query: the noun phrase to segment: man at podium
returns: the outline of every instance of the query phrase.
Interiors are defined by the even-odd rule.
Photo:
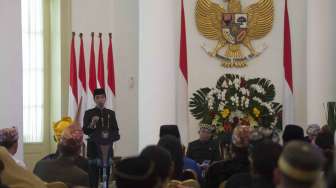
[[[99,149],[96,144],[94,140],[96,139],[97,134],[95,134],[97,130],[102,130],[102,129],[106,130],[112,134],[116,137],[114,140],[120,140],[119,130],[116,119],[115,112],[109,109],[105,109],[106,94],[104,89],[95,89],[94,94],[94,100],[96,104],[95,108],[87,110],[84,115],[83,128],[84,134],[88,135],[89,138],[87,144],[87,156],[90,160],[94,160],[99,158]],[[90,164],[89,170],[90,180],[91,187],[98,187],[99,171],[98,166],[94,164]],[[113,149],[111,144],[111,151],[113,157]]]

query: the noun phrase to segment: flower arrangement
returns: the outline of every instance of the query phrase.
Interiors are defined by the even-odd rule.
[[[281,128],[282,123],[281,119],[282,109],[282,105],[273,101],[276,93],[275,88],[271,81],[264,78],[259,78],[247,79],[238,75],[232,74],[225,74],[219,78],[215,88],[201,88],[194,93],[189,104],[192,115],[198,120],[200,120],[202,125],[206,124],[216,130],[216,135],[231,133],[233,129],[236,125],[245,125],[253,127]]]

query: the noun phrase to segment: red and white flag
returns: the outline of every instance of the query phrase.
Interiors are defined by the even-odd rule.
[[[285,77],[284,83],[283,104],[283,125],[291,124],[294,123],[294,99],[293,92],[294,88],[293,87],[292,66],[291,42],[291,38],[290,23],[289,19],[288,10],[287,0],[285,0],[284,24],[284,49],[283,53],[284,57],[283,56],[284,74],[284,79]]]
[[[107,103],[106,107],[109,109],[114,109],[115,105],[115,98],[116,94],[115,83],[115,72],[114,65],[113,52],[112,39],[112,35],[113,34],[109,33],[109,43],[108,50],[107,63],[108,69],[107,86],[106,90],[107,96]]]
[[[105,69],[104,65],[103,50],[102,37],[102,33],[99,33],[99,40],[100,38],[99,44],[98,61],[98,83],[100,88],[105,88],[105,75],[104,73]]]
[[[87,93],[87,108],[93,108],[95,105],[93,97],[94,91],[97,87],[96,67],[95,60],[94,40],[94,34],[92,31],[91,36],[91,41],[90,58],[89,75],[89,89]]]
[[[68,115],[74,119],[77,111],[78,101],[78,88],[77,69],[76,61],[75,42],[75,34],[73,31],[72,37],[70,53],[70,75],[69,94]]]
[[[187,51],[187,46],[186,29],[185,20],[184,5],[183,0],[181,0],[181,26],[180,41],[179,68],[177,82],[177,122],[181,135],[181,141],[185,144],[187,144],[189,140],[188,130],[188,114],[189,116],[188,107],[188,74]]]
[[[86,73],[86,69],[84,48],[83,39],[83,35],[84,34],[80,33],[80,45],[79,64],[79,76],[78,74],[79,80],[79,88],[78,86],[79,91],[79,95],[82,99],[81,111],[80,114],[79,120],[82,124],[84,113],[87,109],[87,92]]]

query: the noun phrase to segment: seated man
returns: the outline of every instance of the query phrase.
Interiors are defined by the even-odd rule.
[[[283,132],[283,134],[282,136],[284,145],[285,145],[291,141],[296,140],[304,141],[304,129],[297,125],[294,125],[290,124],[286,126]]]
[[[174,136],[180,140],[181,138],[179,130],[177,125],[163,125],[160,127],[160,131],[159,134],[160,138],[161,138],[167,135],[171,135]]]
[[[201,173],[202,173],[200,168],[195,161],[185,156],[185,146],[182,145],[183,161],[183,171],[186,170],[191,170],[196,173],[197,177],[197,178],[200,182],[202,180]],[[174,136],[175,137],[179,140],[181,140],[180,135],[180,133],[177,125],[162,125],[160,128],[160,138],[162,138],[168,135]]]
[[[16,127],[11,127],[13,128],[9,128],[1,129],[0,132],[0,146],[2,146],[6,148],[11,155],[14,160],[15,160],[17,164],[24,168],[26,168],[26,166],[23,161],[21,161],[15,158],[14,156],[17,152],[18,146],[18,132]]]
[[[208,172],[206,176],[206,187],[219,187],[220,183],[225,181],[233,175],[239,173],[245,173],[249,171],[248,148],[249,144],[250,132],[251,130],[249,126],[238,126],[234,128],[232,135],[232,140],[231,151],[232,159],[228,160],[224,160],[213,163],[209,168]]]
[[[219,144],[212,140],[212,134],[213,130],[211,126],[212,125],[202,125],[200,126],[199,135],[199,139],[189,143],[187,150],[187,157],[194,160],[195,161],[199,164],[210,164],[211,162],[220,160]]]
[[[65,183],[71,186],[89,186],[89,178],[87,173],[81,169],[77,167],[75,161],[77,158],[81,148],[83,141],[83,133],[79,125],[75,123],[64,130],[63,134],[60,140],[59,147],[58,145],[59,153],[59,157],[54,160],[43,160],[38,162],[35,167],[34,172],[39,177],[43,180],[47,182],[60,181]]]
[[[282,154],[278,162],[278,169],[275,170],[275,175],[274,179],[278,187],[283,188],[288,188],[286,187],[295,188],[304,188],[321,187],[317,184],[321,181],[322,167],[324,160],[323,156],[321,152],[318,148],[312,145],[305,142],[299,141],[292,141],[286,145]]]
[[[245,187],[254,188],[275,188],[273,181],[273,172],[277,166],[277,162],[279,158],[282,151],[282,147],[278,144],[270,140],[264,140],[254,146],[256,147],[251,148],[251,152],[250,156],[251,160],[251,171],[248,173],[242,173],[234,175],[230,178],[228,180],[225,186],[227,188],[247,188]]]
[[[116,186],[119,188],[137,188],[135,187],[152,188],[159,187],[160,182],[156,172],[155,171],[155,164],[154,162],[143,157],[133,157],[131,158],[127,158],[119,162],[116,166],[115,172]]]
[[[57,159],[60,155],[59,149],[58,149],[61,137],[61,136],[63,133],[64,129],[65,129],[70,126],[73,122],[74,121],[70,118],[72,117],[64,117],[59,121],[55,123],[54,123],[53,127],[54,133],[54,139],[57,144],[57,148],[56,152],[48,155],[43,158],[42,160],[53,160]],[[76,158],[75,163],[77,166],[83,170],[88,173],[89,164],[87,159],[83,157],[78,154]]]

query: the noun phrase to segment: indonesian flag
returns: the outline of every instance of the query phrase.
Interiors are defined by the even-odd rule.
[[[82,99],[82,103],[80,107],[81,107],[80,112],[79,122],[82,123],[83,119],[84,112],[86,111],[87,107],[87,95],[86,70],[85,57],[83,39],[83,35],[84,34],[80,33],[80,45],[79,64],[79,95]]]
[[[284,74],[285,82],[284,80],[283,109],[283,125],[294,123],[294,102],[293,89],[292,68],[292,62],[291,45],[291,41],[290,24],[289,17],[288,13],[287,0],[285,0],[284,27],[284,56],[283,60],[284,70]]]
[[[113,34],[109,33],[109,39],[108,54],[107,58],[108,68],[107,89],[106,87],[107,99],[107,108],[110,109],[114,109],[114,105],[116,93],[115,84],[115,76],[114,65],[113,54],[112,39],[112,35]]]
[[[75,39],[75,34],[73,31],[72,37],[70,53],[70,76],[69,95],[68,114],[70,117],[74,118],[76,114],[77,110],[78,102],[78,91],[77,68],[76,61],[75,44],[74,37]]]
[[[180,47],[179,68],[177,82],[177,116],[177,122],[181,135],[182,141],[181,139],[182,143],[187,144],[189,140],[188,129],[188,74],[187,53],[186,28],[185,23],[184,5],[183,0],[181,0],[181,24],[180,43]]]
[[[95,105],[93,97],[94,90],[97,88],[96,68],[95,59],[94,40],[94,34],[92,31],[91,36],[91,41],[90,58],[89,75],[89,90],[87,93],[87,108],[93,108]]]
[[[99,44],[98,61],[98,79],[99,87],[101,88],[105,88],[105,77],[104,70],[105,72],[104,63],[103,53],[102,38],[102,33],[99,33],[99,37],[100,41]]]

